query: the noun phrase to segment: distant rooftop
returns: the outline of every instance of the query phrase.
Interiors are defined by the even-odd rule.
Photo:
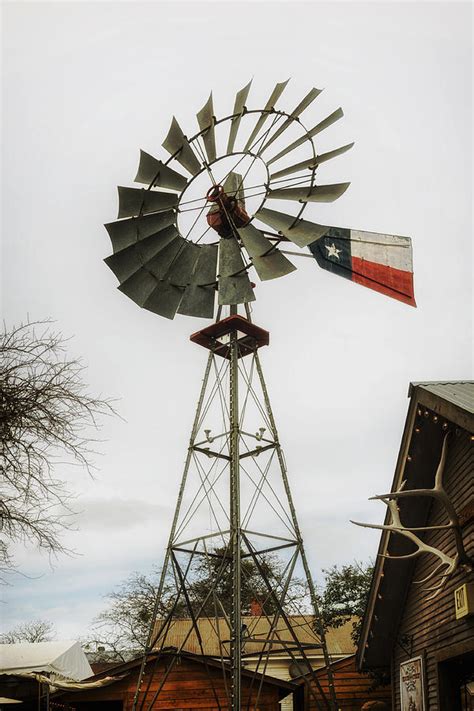
[[[227,655],[230,639],[230,630],[227,622],[223,617],[217,620],[206,618],[198,618],[197,623],[199,628],[204,654],[211,656],[219,656],[223,652]],[[201,647],[191,620],[187,618],[181,619],[177,618],[172,623],[166,636],[166,645],[178,648],[182,647],[184,651],[196,654],[201,654]],[[355,649],[351,636],[353,618],[337,628],[329,628],[326,632],[326,639],[328,650],[331,655],[349,655],[354,653]],[[270,627],[270,619],[256,616],[242,617],[242,623],[246,625],[249,637],[245,644],[245,652],[258,654],[262,648],[262,640],[268,638]],[[308,645],[320,643],[320,639],[313,628],[315,618],[311,615],[293,615],[288,618],[294,633],[300,642]],[[294,643],[292,635],[282,620],[278,626],[278,634],[275,638],[290,644]],[[312,651],[307,651],[308,656],[322,655],[321,649],[316,648]],[[162,621],[157,619],[157,630],[161,627]],[[275,640],[274,647],[278,647]],[[282,649],[282,655],[286,654]]]

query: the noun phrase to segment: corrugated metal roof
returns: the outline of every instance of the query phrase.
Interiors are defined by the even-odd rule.
[[[474,381],[435,381],[433,382],[415,382],[411,383],[411,387],[419,387],[463,409],[472,414],[474,413]]]
[[[197,621],[202,640],[204,654],[212,656],[228,655],[230,634],[228,624],[224,618],[215,619],[199,618]],[[192,622],[189,618],[183,619],[178,618],[173,621],[166,635],[165,646],[180,648],[183,643],[183,650],[196,654],[201,654],[201,648],[194,628],[190,633]],[[329,654],[352,654],[355,649],[351,638],[352,622],[350,621],[337,628],[330,628],[326,633],[326,638]],[[318,644],[319,638],[313,629],[313,616],[309,615],[289,616],[290,623],[294,632],[300,643],[309,644]],[[249,636],[254,639],[264,640],[268,638],[270,623],[265,617],[250,616],[242,618],[242,623],[247,626]],[[286,643],[293,643],[293,638],[283,619],[280,619],[277,626],[279,638]],[[256,641],[246,641],[245,646],[245,653],[259,653],[262,649],[262,644]],[[157,619],[156,632],[160,629],[162,622]],[[314,654],[321,654],[321,649],[315,649]],[[284,646],[275,644],[274,650]],[[221,649],[219,643],[219,638],[223,644]],[[188,640],[184,641],[189,633]]]

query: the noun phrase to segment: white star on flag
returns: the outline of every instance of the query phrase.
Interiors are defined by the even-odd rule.
[[[328,252],[328,257],[332,257],[333,256],[339,260],[339,254],[342,250],[341,249],[337,249],[334,243],[334,242],[330,245],[325,245],[325,247]]]

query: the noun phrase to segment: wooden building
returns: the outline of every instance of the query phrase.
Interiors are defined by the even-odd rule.
[[[244,645],[243,658],[246,669],[252,672],[257,669],[273,677],[289,681],[294,678],[295,666],[292,656],[284,649],[274,653],[265,661],[260,660],[261,642],[247,640]],[[319,644],[320,640],[314,630],[314,617],[310,615],[288,615],[288,621],[300,643],[306,645],[306,656],[313,669],[324,667],[323,653]],[[204,651],[206,656],[218,658],[223,650],[229,654],[229,645],[220,641],[230,639],[230,631],[226,619],[210,620],[206,618],[199,618],[197,622]],[[351,635],[353,627],[352,620],[348,620],[344,625],[326,630],[326,641],[331,660],[337,661],[355,653],[355,647]],[[201,651],[201,646],[191,620],[186,618],[174,620],[167,635],[167,641],[173,646],[198,655]],[[268,638],[271,620],[268,616],[254,615],[242,617],[242,621],[250,637],[255,640]],[[294,707],[292,695],[288,695],[281,703],[281,711],[293,711]],[[291,647],[293,639],[288,630],[284,628],[279,630],[279,638]],[[293,657],[302,662],[300,654],[295,650]],[[161,627],[161,622],[157,621],[157,629]],[[311,648],[311,644],[316,644],[315,648]]]
[[[468,564],[474,555],[474,382],[413,383],[409,389],[410,403],[391,492],[434,488],[437,481],[438,494],[397,496],[384,501],[398,501],[399,525],[411,530],[419,541],[383,529],[379,549],[377,560],[357,655],[358,669],[391,669],[394,711],[465,711],[473,708],[474,678],[474,593],[472,567]],[[395,524],[392,514],[388,510],[385,525]],[[409,553],[415,554],[403,560],[392,559]],[[427,525],[431,530],[419,530]]]
[[[173,664],[170,672],[166,676],[166,671],[174,656],[174,650],[150,656],[141,688],[143,692],[148,689],[145,707],[146,709],[163,682],[159,696],[153,704],[153,709],[159,711],[171,710],[176,711],[223,711],[228,708],[228,678],[224,680],[221,663],[209,658],[185,652],[180,654],[177,662]],[[141,662],[140,658],[130,662],[117,665],[93,677],[87,681],[100,680],[104,675],[116,677],[117,681],[102,688],[65,694],[57,698],[58,707],[66,711],[131,711]],[[256,709],[260,711],[280,711],[280,702],[289,695],[293,696],[295,711],[303,711],[303,690],[293,683],[258,674],[245,669],[242,681],[242,708]]]
[[[339,711],[359,711],[365,703],[379,701],[385,704],[384,708],[388,711],[391,707],[391,689],[390,684],[379,684],[367,673],[359,672],[356,667],[356,659],[354,654],[331,664]],[[310,692],[305,684],[304,711],[318,711],[318,700],[319,708],[324,707],[321,695],[316,685],[312,684],[314,695]],[[329,689],[327,668],[324,667],[316,671],[316,676],[324,694],[329,695]]]

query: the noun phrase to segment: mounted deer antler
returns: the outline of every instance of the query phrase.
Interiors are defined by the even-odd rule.
[[[440,460],[436,472],[434,485],[432,489],[426,489],[404,490],[406,482],[404,480],[396,491],[372,497],[370,500],[382,500],[387,506],[391,516],[389,524],[383,525],[370,524],[354,521],[350,522],[362,527],[388,531],[403,536],[413,542],[417,546],[417,550],[412,553],[398,556],[392,556],[388,554],[379,554],[382,558],[405,559],[418,557],[423,553],[428,553],[437,557],[440,561],[426,577],[413,583],[418,584],[425,584],[440,573],[441,580],[436,584],[423,589],[434,592],[427,599],[433,599],[442,590],[447,580],[457,569],[461,565],[470,570],[473,563],[465,551],[459,518],[452,503],[443,487],[443,476],[447,455],[449,432],[444,436]],[[447,514],[449,523],[445,525],[407,528],[401,523],[397,500],[415,496],[430,496],[438,500],[444,508]],[[456,553],[453,558],[440,550],[422,541],[414,531],[442,530],[451,529],[454,533],[456,545]]]

